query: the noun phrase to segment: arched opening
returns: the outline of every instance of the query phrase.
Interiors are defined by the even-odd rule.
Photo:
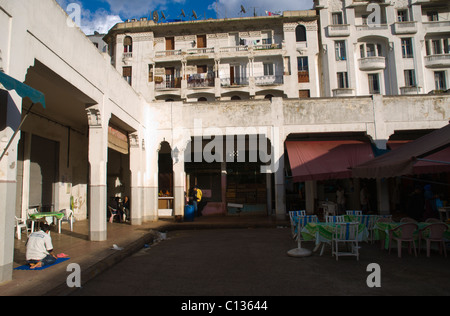
[[[173,203],[174,197],[173,190],[174,186],[173,179],[173,166],[172,151],[171,147],[169,143],[164,140],[161,144],[158,157],[158,175],[159,191],[158,212],[159,216],[172,216],[173,210]]]
[[[200,99],[199,97],[197,101],[200,102],[207,102],[207,98],[204,97],[200,97]]]
[[[128,37],[125,37],[124,42],[124,53],[132,53],[133,49],[133,47],[132,38],[130,36],[126,36]]]
[[[272,100],[273,96],[272,94],[267,94],[265,97],[265,99]]]
[[[306,30],[305,26],[302,25],[298,25],[296,28],[296,42],[305,42],[307,41]]]
[[[236,95],[235,95],[231,97],[231,100],[236,101],[237,100],[241,100],[241,97]]]

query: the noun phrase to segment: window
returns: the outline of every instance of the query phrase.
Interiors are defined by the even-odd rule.
[[[335,44],[336,59],[337,61],[342,60],[346,60],[346,50],[345,41],[336,41]]]
[[[349,88],[348,79],[348,73],[346,72],[338,72],[337,74],[338,88],[340,89]]]
[[[132,82],[132,67],[123,67],[123,77],[131,86]]]
[[[438,40],[433,40],[432,43],[432,54],[434,55],[441,54],[442,51],[441,46],[441,42],[438,38]]]
[[[296,29],[296,41],[299,42],[305,42],[307,40],[306,37],[306,30],[305,26],[301,25],[298,25]]]
[[[133,49],[132,38],[130,36],[126,36],[128,37],[125,37],[124,42],[124,53],[132,53]]]
[[[412,39],[410,38],[404,38],[401,40],[402,48],[402,57],[405,58],[413,58],[413,52],[412,43]]]
[[[274,64],[272,63],[265,63],[263,64],[264,70],[264,76],[273,76],[274,74]]]
[[[332,24],[335,25],[342,25],[343,23],[343,19],[342,12],[335,12],[337,13],[332,13]]]
[[[148,82],[153,82],[154,76],[153,71],[154,73],[154,69],[152,64],[149,64],[148,66],[149,74],[148,78]]]
[[[298,82],[301,83],[305,83],[309,82],[309,74],[308,57],[299,57],[297,58],[298,64]]]
[[[438,90],[447,90],[446,84],[445,71],[438,71],[434,73],[435,83],[435,89]]]
[[[439,15],[437,11],[431,11],[427,12],[428,21],[432,22],[436,22],[439,21]]]
[[[413,69],[409,70],[405,70],[404,72],[405,82],[405,86],[408,87],[412,87],[416,86],[415,71],[416,70]]]
[[[308,57],[298,57],[298,71],[309,71],[308,61]]]
[[[400,22],[407,22],[408,20],[408,12],[405,8],[405,10],[398,10],[397,13],[397,21]]]
[[[380,94],[380,87],[379,78],[379,74],[370,74],[368,75],[369,85],[369,93],[372,94]]]

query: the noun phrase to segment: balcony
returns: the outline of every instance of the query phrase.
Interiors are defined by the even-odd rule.
[[[411,95],[420,94],[422,90],[422,88],[417,86],[406,86],[404,87],[400,87],[401,95]]]
[[[417,33],[417,22],[413,21],[410,21],[406,22],[395,22],[394,25],[394,32],[396,35],[405,34],[413,34]]]
[[[356,25],[356,30],[359,31],[376,31],[385,30],[389,30],[389,28],[387,24],[364,24],[362,25]]]
[[[450,21],[433,21],[431,22],[423,22],[423,26],[426,33],[439,33],[450,32]]]
[[[182,55],[182,50],[168,50],[164,51],[156,51],[155,54],[155,58],[164,59],[168,58],[170,60],[180,58],[178,57]]]
[[[355,90],[351,88],[337,88],[332,90],[333,94],[333,97],[345,97],[354,96],[355,94]]]
[[[155,90],[165,90],[180,89],[181,87],[181,78],[172,78],[174,79],[157,82],[155,79]]]
[[[196,74],[189,76],[189,77],[187,81],[187,87],[191,89],[195,89],[210,88],[215,86],[215,79],[213,73],[212,75],[208,74]]]
[[[450,67],[450,54],[439,54],[435,55],[425,56],[425,67],[432,68],[445,68]]]
[[[336,25],[329,25],[328,28],[328,36],[331,37],[342,37],[349,36],[350,34],[350,28],[348,24],[340,24]]]
[[[260,86],[280,85],[281,85],[284,83],[282,75],[265,75],[267,76],[263,76],[255,77],[255,85]]]
[[[232,78],[221,78],[220,80],[222,88],[223,87],[235,87],[248,86],[249,84],[249,78],[247,77],[236,77]]]
[[[385,57],[379,56],[376,56],[372,57],[367,57],[359,59],[359,66],[360,70],[365,71],[378,70],[387,68],[386,67],[386,62]]]

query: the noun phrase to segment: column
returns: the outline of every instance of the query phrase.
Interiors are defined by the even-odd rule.
[[[280,219],[284,219],[286,215],[286,205],[285,182],[285,167],[284,158],[285,160],[284,151],[284,142],[285,138],[281,134],[278,128],[274,129],[279,133],[274,133],[274,137],[272,141],[272,150],[274,151],[272,155],[272,163],[274,166],[275,197],[275,201],[276,217]]]
[[[14,249],[14,219],[16,204],[17,142],[21,138],[17,135],[10,147],[7,153],[0,162],[0,238],[2,241],[0,244],[0,284],[12,280]],[[13,100],[8,93],[1,91],[0,98],[0,102],[6,107],[0,107],[0,130],[0,154],[2,154],[9,140],[20,123],[21,118],[20,114],[21,106],[21,99],[17,98]]]
[[[139,137],[138,133],[133,133],[129,135],[130,147],[130,160],[131,182],[131,203],[130,208],[131,214],[131,225],[142,225],[143,211],[142,207],[143,207],[142,177],[141,158],[141,149],[140,144]]]
[[[186,176],[185,171],[185,166],[184,151],[178,151],[178,154],[173,156],[174,167],[173,165],[174,187],[174,204],[173,202],[174,214],[175,216],[179,215],[184,216],[185,196],[185,180]]]
[[[148,146],[146,145],[144,156],[145,158],[143,162],[146,165],[144,177],[143,200],[143,221],[158,221],[158,152],[156,147],[147,148]]]
[[[87,109],[89,126],[89,152],[88,156],[90,168],[90,174],[89,193],[90,197],[88,206],[89,218],[89,237],[91,241],[103,241],[107,240],[107,164],[108,142],[108,128],[107,124],[102,124],[102,120],[99,109],[94,108]]]

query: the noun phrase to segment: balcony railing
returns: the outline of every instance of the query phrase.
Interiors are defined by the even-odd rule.
[[[412,34],[417,33],[417,22],[413,21],[407,21],[405,22],[395,22],[394,27],[394,33],[397,34]]]
[[[177,56],[182,54],[182,51],[180,50],[168,50],[164,51],[158,51],[155,53],[155,57],[164,57],[173,56]]]
[[[233,78],[221,78],[220,82],[222,87],[245,86],[249,85],[249,78],[247,77],[235,77]]]
[[[283,76],[279,75],[265,75],[267,76],[263,76],[255,77],[255,84],[260,86],[265,85],[279,85],[284,83],[283,78]]]
[[[214,75],[200,74],[197,74],[189,76],[187,83],[188,88],[203,88],[214,87],[215,85],[215,80]]]
[[[335,25],[329,25],[328,28],[328,36],[332,37],[333,36],[349,36],[350,34],[350,28],[348,24],[339,24]]]
[[[406,86],[404,87],[400,87],[401,95],[418,94],[420,94],[422,89],[421,87],[415,86]]]
[[[386,68],[386,64],[385,57],[380,56],[377,56],[373,57],[368,57],[359,59],[359,68],[364,71],[367,70],[375,70],[384,69]]]
[[[181,88],[181,78],[175,78],[173,79],[160,82],[155,82],[155,88],[156,90],[173,89]]]
[[[240,52],[244,52],[248,51],[248,46],[244,46],[242,45],[240,46],[222,47],[221,47],[219,51],[222,53],[227,53]]]
[[[188,49],[187,52],[189,54],[205,54],[214,53],[215,51],[214,47],[210,48],[202,48]]]
[[[449,67],[450,67],[450,54],[435,54],[437,55],[433,55],[425,56],[425,66],[430,68]]]
[[[254,45],[253,48],[255,50],[264,50],[277,49],[281,49],[282,44],[263,44],[259,45]]]

